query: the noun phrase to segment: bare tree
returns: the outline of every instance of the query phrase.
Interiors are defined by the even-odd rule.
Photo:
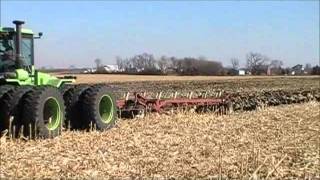
[[[201,60],[197,58],[187,57],[186,58],[180,59],[176,59],[175,62],[175,66],[177,67],[177,71],[176,72],[180,75],[221,75],[223,72],[223,67],[221,63],[219,62],[207,60]]]
[[[280,60],[271,60],[270,64],[269,65],[269,69],[271,74],[275,75],[279,75],[283,73],[283,68],[282,70],[283,62]]]
[[[320,66],[317,65],[313,67],[312,70],[311,74],[314,75],[320,75]]]
[[[181,71],[182,70],[178,68],[180,68],[180,63],[181,63],[178,58],[177,58],[173,56],[171,57],[170,58],[171,67],[170,68],[172,69],[177,73]]]
[[[101,59],[97,58],[94,60],[94,61],[96,65],[97,71],[101,66],[102,62]]]
[[[240,69],[239,68],[239,59],[235,58],[231,58],[230,60],[232,65],[232,68],[236,70]]]
[[[268,68],[267,62],[269,61],[268,57],[265,56],[259,53],[255,53],[251,52],[247,54],[247,67],[251,72],[253,75],[257,75],[266,73]]]
[[[159,68],[162,73],[166,74],[168,69],[172,66],[172,62],[171,62],[170,58],[169,58],[165,56],[161,56],[161,57],[157,62],[157,64]]]
[[[117,56],[116,59],[116,65],[117,65],[119,70],[121,71],[125,71],[126,69],[126,63],[125,59],[123,59],[119,56]]]
[[[270,65],[271,68],[281,68],[283,64],[284,63],[280,60],[271,60]]]
[[[310,63],[306,63],[304,69],[307,74],[311,74],[312,72],[312,65]]]
[[[156,69],[156,61],[153,55],[151,54],[144,53],[135,56],[130,59],[134,68],[136,68],[138,72],[148,71],[152,71]]]

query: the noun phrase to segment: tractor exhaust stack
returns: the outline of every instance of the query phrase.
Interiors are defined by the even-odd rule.
[[[21,59],[22,56],[21,51],[22,34],[21,31],[22,24],[26,23],[23,21],[15,20],[14,22],[13,20],[13,24],[17,25],[16,26],[16,31],[15,42],[16,62],[16,67],[18,68],[22,68]]]

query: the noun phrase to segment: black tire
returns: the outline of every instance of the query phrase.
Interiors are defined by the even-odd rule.
[[[88,89],[84,92],[83,93],[80,98],[80,102],[82,106],[82,115],[84,124],[83,124],[86,129],[90,129],[91,124],[95,126],[97,130],[101,131],[112,128],[114,126],[117,116],[117,110],[115,97],[110,88],[106,86],[99,85],[95,85]]]
[[[64,96],[66,92],[76,87],[74,86],[76,85],[70,84],[63,84],[59,89],[59,90],[63,96]]]
[[[4,95],[9,92],[13,90],[14,90],[15,86],[11,85],[0,85],[0,101],[2,101]],[[2,110],[1,110],[3,105],[6,103],[0,103],[0,107],[1,105],[0,110],[0,136],[2,135],[2,131],[6,129],[5,127],[5,123],[6,123],[4,118],[3,116],[8,113],[7,112]]]
[[[2,96],[11,90],[12,90],[16,87],[12,85],[0,85],[0,98],[1,100]]]
[[[61,132],[61,127],[64,120],[64,113],[65,109],[64,102],[63,98],[58,89],[53,87],[36,87],[29,92],[25,94],[22,100],[22,106],[23,104],[22,113],[22,120],[24,136],[28,136],[33,139],[37,137],[42,138],[47,138],[54,137],[58,136]],[[52,123],[49,122],[50,116],[54,119]]]
[[[30,92],[32,88],[27,86],[20,86],[22,87],[18,87],[15,89],[10,91],[3,95],[3,97],[0,101],[0,120],[1,118],[0,125],[0,131],[2,131],[6,129],[9,129],[10,123],[10,118],[13,117],[11,124],[11,132],[15,134],[12,135],[15,137],[19,134],[20,128],[22,124],[20,119],[21,117],[21,100],[24,94],[26,94],[29,90]]]
[[[71,84],[66,84],[62,85],[59,89],[59,90],[63,97],[65,105],[66,110],[65,115],[65,121],[63,123],[63,127],[65,128],[69,128],[70,123],[69,123],[67,119],[68,119],[68,110],[69,104],[68,104],[70,97],[72,97],[75,87],[75,85]]]
[[[64,124],[67,129],[76,130],[84,129],[81,114],[82,108],[81,110],[81,105],[79,101],[79,99],[82,93],[89,88],[90,88],[90,86],[85,84],[83,84],[75,86],[64,93],[64,98],[66,110],[66,119]]]

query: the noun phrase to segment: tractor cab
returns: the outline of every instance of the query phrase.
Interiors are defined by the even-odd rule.
[[[59,87],[66,83],[71,83],[75,81],[73,77],[64,77],[58,78],[49,74],[41,72],[35,69],[34,64],[34,39],[38,39],[43,35],[40,32],[38,37],[34,37],[34,34],[31,30],[22,28],[24,21],[12,21],[17,26],[14,28],[0,28],[0,85],[4,84],[23,85],[50,85],[55,87]]]
[[[20,68],[25,70],[31,73],[34,62],[34,44],[33,46],[34,41],[33,32],[28,29],[24,29],[20,28],[23,23],[22,21],[17,21],[13,22],[17,25],[17,28],[0,27],[0,73],[14,72],[15,70]],[[20,33],[21,35],[19,38],[16,33]]]

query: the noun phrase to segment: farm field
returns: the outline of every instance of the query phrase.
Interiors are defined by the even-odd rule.
[[[105,83],[111,86],[115,94],[118,99],[123,99],[128,92],[146,93],[148,97],[155,97],[161,92],[163,98],[170,98],[174,93],[178,93],[178,96],[185,97],[191,92],[196,96],[204,92],[211,97],[218,93],[227,94],[239,94],[242,96],[248,96],[253,93],[257,96],[262,96],[263,92],[268,91],[277,91],[279,90],[295,92],[308,91],[315,91],[320,98],[320,76],[149,76],[127,75],[77,75],[77,83]]]
[[[310,102],[305,104],[271,107],[262,110],[222,116],[217,116],[210,114],[202,114],[184,113],[169,115],[157,115],[153,114],[142,119],[124,120],[118,121],[116,127],[103,133],[94,131],[90,132],[64,132],[62,136],[48,140],[25,141],[21,140],[13,141],[1,138],[1,155],[0,178],[24,178],[28,179],[32,178],[41,179],[50,177],[57,179],[61,178],[94,179],[104,178],[129,179],[142,177],[149,178],[208,178],[255,179],[268,177],[269,179],[302,178],[316,179],[320,177],[320,163],[319,159],[320,151],[320,104],[316,102]]]
[[[225,90],[226,91],[257,91],[264,90],[287,89],[293,90],[296,89],[316,89],[320,88],[320,76],[150,76],[128,75],[77,75],[77,83],[107,83],[113,86],[117,92],[134,92],[132,91],[140,92],[144,91],[149,92],[161,92],[159,91],[168,92],[177,91],[181,92],[200,91]]]
[[[86,179],[137,180],[279,180],[320,180],[320,52],[319,35],[320,1],[194,1],[190,2],[176,1],[77,1],[0,1],[0,180],[22,179],[49,180],[53,179],[78,180]]]
[[[245,179],[267,178],[271,179],[298,178],[320,178],[320,104],[318,100],[304,103],[262,108],[252,111],[245,112],[239,111],[230,114],[219,116],[213,113],[201,114],[175,111],[168,114],[148,114],[145,118],[121,119],[116,122],[115,128],[104,132],[63,131],[61,136],[52,139],[27,141],[23,139],[11,140],[4,136],[0,137],[0,179],[33,178],[39,179],[48,178],[58,179],[63,178],[90,179],[109,178],[122,179],[143,178],[169,178],[178,179],[182,178]],[[200,77],[196,76],[190,77],[103,75],[78,75],[78,83],[105,83],[110,84],[118,98],[125,92],[145,92],[156,93],[161,91],[171,93],[176,91],[182,94],[192,91],[222,91],[236,93],[246,97],[247,94],[263,95],[262,91],[273,91],[280,90],[296,92],[311,91],[319,97],[320,87],[320,76],[290,77]]]
[[[109,82],[115,82],[148,81],[183,81],[187,80],[194,81],[213,81],[238,80],[244,80],[261,79],[265,80],[286,79],[307,79],[320,78],[319,76],[173,76],[169,75],[165,76],[149,75],[129,75],[109,74],[75,74],[73,75],[77,76],[77,81],[80,83],[86,83]],[[54,74],[60,76],[62,75],[60,74]]]

